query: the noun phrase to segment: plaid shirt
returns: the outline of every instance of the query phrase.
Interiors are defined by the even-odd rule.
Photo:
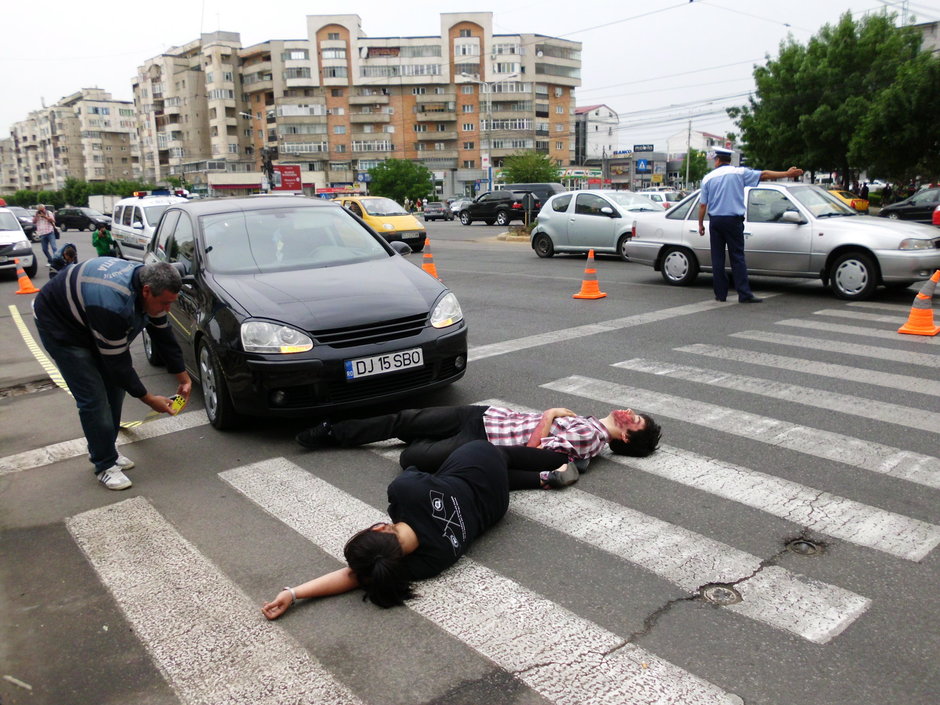
[[[600,453],[609,440],[609,434],[605,427],[593,416],[568,416],[555,418],[552,423],[549,435],[541,440],[540,447],[554,451],[567,454],[569,458],[582,459],[592,458]],[[500,407],[489,407],[484,414],[483,421],[488,440],[495,445],[504,446],[525,446],[541,422],[542,414],[522,412]]]

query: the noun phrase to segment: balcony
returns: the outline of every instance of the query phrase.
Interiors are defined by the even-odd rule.
[[[350,123],[389,123],[391,120],[391,116],[386,113],[355,113],[349,115]]]
[[[441,103],[452,102],[456,103],[457,97],[456,92],[450,92],[448,93],[432,93],[417,95],[415,96],[417,104],[434,103]]]
[[[349,96],[348,101],[349,105],[387,105],[389,102],[389,95],[381,95],[358,96]]]
[[[458,134],[456,130],[440,131],[436,131],[419,132],[415,133],[415,138],[420,141],[442,141],[455,140],[458,138]]]
[[[457,121],[457,115],[455,111],[450,110],[447,111],[419,112],[415,113],[415,120],[422,122],[435,122]]]

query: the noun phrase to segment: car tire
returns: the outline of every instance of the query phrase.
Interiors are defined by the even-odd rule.
[[[630,261],[626,251],[626,244],[629,240],[631,236],[624,233],[619,239],[617,245],[617,252],[621,259],[626,262]]]
[[[664,250],[661,261],[661,274],[665,282],[674,286],[686,286],[692,284],[698,276],[699,270],[699,265],[695,256],[690,250],[680,247],[669,247]]]
[[[24,271],[27,276],[31,278],[35,278],[37,274],[38,270],[38,259],[34,254],[32,264],[28,267],[24,268]]]
[[[867,254],[860,252],[846,252],[835,259],[828,273],[827,279],[831,290],[836,297],[847,300],[867,300],[872,296],[877,286],[879,277],[877,267],[873,259]]]
[[[161,355],[155,351],[152,340],[149,335],[146,329],[141,332],[142,341],[146,359],[151,366],[157,367],[161,367],[165,365]]]
[[[886,217],[889,219],[896,220],[900,219],[899,218],[899,214],[896,212],[889,212]]]
[[[94,232],[95,228],[93,223],[88,223],[88,224],[84,229],[90,232]]]
[[[218,430],[225,430],[233,428],[237,425],[237,416],[231,401],[224,376],[215,354],[208,343],[204,342],[199,346],[198,359],[200,381],[206,413],[212,426]]]
[[[498,225],[503,226],[507,226],[510,222],[509,214],[507,212],[500,210],[497,214],[495,222]]]
[[[472,224],[473,220],[470,216],[469,211],[462,211],[459,217],[461,224],[467,226]]]
[[[421,253],[425,246],[425,240],[421,240],[420,244],[413,245],[409,245],[413,253]]]
[[[545,233],[540,232],[533,239],[532,247],[539,258],[550,258],[555,254],[553,242],[549,236]]]

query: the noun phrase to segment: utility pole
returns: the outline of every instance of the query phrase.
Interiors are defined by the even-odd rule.
[[[691,130],[692,122],[690,117],[688,125],[687,144],[686,165],[685,184],[686,188],[690,188],[689,179],[691,155]]]

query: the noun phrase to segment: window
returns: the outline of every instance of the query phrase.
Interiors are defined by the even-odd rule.
[[[344,66],[325,66],[323,69],[324,78],[347,78],[348,76],[347,68]]]
[[[562,150],[565,148],[565,144],[566,143],[558,141],[560,142],[556,142],[556,150]]]
[[[478,44],[474,43],[461,43],[459,44],[455,44],[455,55],[460,56],[470,56],[479,55],[480,52]]]
[[[417,86],[419,87],[413,87],[411,91],[412,95],[423,95],[427,92],[425,87]]]
[[[443,132],[447,131],[447,125],[444,123],[437,123],[437,131],[439,132]]]
[[[474,84],[465,84],[461,86],[461,94],[474,94]]]
[[[334,146],[334,151],[341,153],[346,152],[346,144],[338,144]]]
[[[569,194],[564,196],[560,196],[552,201],[552,209],[557,212],[563,212],[567,211],[569,205],[572,197]]]
[[[327,34],[327,40],[333,41],[340,40],[340,34],[337,32],[331,32]]]
[[[462,29],[458,31],[461,38],[471,37],[471,31],[468,29]]]
[[[562,105],[556,105],[556,109],[555,110],[556,114],[564,114],[564,106]]]
[[[462,130],[465,131],[474,131],[475,129],[475,124],[473,123],[464,123],[462,126]]]
[[[331,96],[334,97],[341,97],[344,95],[343,90],[342,88],[332,88],[331,91]]]
[[[239,151],[237,143],[229,143],[228,146],[228,152],[232,154],[238,154]]]
[[[473,113],[474,111],[474,107],[476,107],[472,104],[464,104],[462,107],[462,112],[465,113]]]
[[[582,193],[577,196],[575,208],[575,213],[579,214],[597,216],[607,216],[600,210],[605,207],[610,207],[610,205],[605,199],[593,194],[586,194]]]
[[[296,67],[294,68],[288,68],[284,71],[283,76],[284,80],[299,78],[311,78],[311,71],[309,67]]]
[[[346,126],[344,125],[337,125],[333,126],[333,134],[346,134]]]
[[[446,149],[446,143],[442,142],[435,142],[434,145],[434,149],[438,151],[442,151]]]
[[[322,59],[327,60],[345,60],[347,56],[345,48],[324,48],[321,53]],[[301,58],[307,58],[306,56]]]
[[[468,150],[473,150],[475,147],[475,142],[470,141],[468,142],[464,142],[463,145],[463,149]]]
[[[748,195],[747,218],[748,222],[766,223],[779,222],[782,215],[788,210],[796,210],[784,193],[772,189],[752,188]]]
[[[563,132],[566,128],[565,124],[560,123],[556,123],[554,126],[554,131],[557,132]]]
[[[464,160],[463,163],[463,168],[467,169],[471,169],[475,168],[475,160]]]
[[[231,82],[235,79],[234,78],[233,72],[229,71],[224,71],[223,74],[223,81]]]
[[[415,132],[427,132],[428,126],[425,124],[414,124],[413,127]]]

